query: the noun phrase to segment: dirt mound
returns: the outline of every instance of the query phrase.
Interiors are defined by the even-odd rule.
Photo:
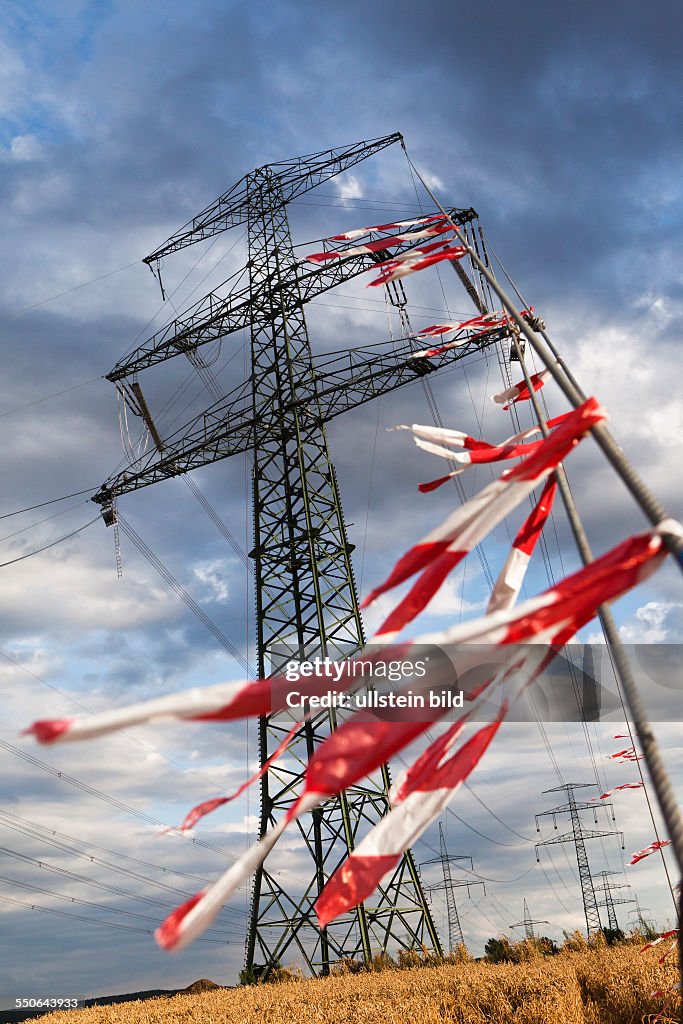
[[[181,991],[184,994],[198,994],[204,992],[223,988],[223,986],[219,985],[208,979],[203,978],[196,981]]]

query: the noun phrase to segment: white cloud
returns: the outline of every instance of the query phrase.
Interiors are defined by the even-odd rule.
[[[225,601],[228,597],[229,591],[226,581],[226,564],[225,560],[216,560],[211,562],[198,565],[193,568],[193,572],[196,578],[206,585],[209,591],[209,596],[208,600]]]
[[[340,198],[345,200],[362,198],[363,193],[361,183],[357,176],[350,174],[346,174],[337,182],[336,187]]]
[[[677,642],[680,638],[680,626],[676,629],[677,624],[669,622],[670,618],[683,607],[683,602],[666,602],[650,601],[636,610],[634,618],[629,622],[620,627],[620,636],[625,643],[643,643],[648,644]]]
[[[11,154],[14,159],[20,162],[30,162],[41,159],[44,154],[43,146],[40,140],[33,134],[17,135],[12,139],[10,149]]]

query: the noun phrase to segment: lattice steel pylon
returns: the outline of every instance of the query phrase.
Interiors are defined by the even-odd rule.
[[[591,787],[596,784],[564,784],[543,793],[565,792],[567,796],[567,803],[536,815],[536,829],[540,831],[538,822],[541,817],[552,815],[556,829],[556,815],[568,813],[573,832],[540,842],[536,844],[537,861],[539,847],[569,842],[573,842],[575,846],[588,937],[601,930],[599,911],[585,845],[586,840],[617,835],[621,836],[623,849],[623,833],[616,830],[584,830],[579,813],[583,810],[592,810],[597,824],[597,812],[595,804],[584,802],[577,802],[574,796],[574,789]],[[602,808],[612,807],[611,803],[601,803]]]
[[[525,938],[531,940],[535,940],[534,925],[543,924],[549,924],[550,922],[546,920],[535,920],[531,918],[526,898],[523,899],[523,917],[522,921],[509,925],[510,929],[514,929],[522,927],[525,929]]]
[[[440,820],[439,827],[440,853],[437,857],[421,862],[420,867],[428,865],[441,864],[442,870],[443,882],[425,886],[425,890],[429,892],[444,891],[446,901],[448,932],[448,947],[450,952],[456,950],[461,946],[466,947],[455,895],[455,888],[467,887],[469,897],[470,887],[480,885],[485,889],[484,883],[480,881],[473,881],[468,879],[453,881],[451,870],[451,863],[466,860],[470,862],[470,870],[473,870],[472,857],[465,855],[453,855],[448,853],[442,823]]]
[[[500,341],[504,328],[466,338],[461,346],[433,359],[414,358],[416,339],[355,349],[313,360],[303,307],[309,300],[367,270],[389,253],[354,255],[310,267],[296,259],[287,216],[287,204],[301,194],[402,138],[396,134],[263,167],[250,173],[144,260],[152,268],[170,253],[244,222],[248,232],[248,286],[225,293],[219,287],[160,330],[106,375],[130,398],[130,409],[141,409],[138,373],[182,353],[197,365],[200,347],[248,326],[251,336],[251,375],[245,382],[167,439],[153,429],[155,448],[109,480],[94,497],[110,520],[112,502],[123,494],[238,453],[250,452],[253,460],[254,566],[257,613],[258,675],[277,674],[290,659],[339,658],[358,651],[364,641],[346,527],[324,425],[334,417]],[[328,973],[331,964],[343,957],[370,957],[392,947],[441,947],[412,856],[409,852],[370,902],[320,932],[312,908],[326,881],[355,845],[356,837],[387,811],[388,769],[379,781],[366,780],[297,822],[303,845],[311,859],[311,873],[296,892],[264,868],[255,875],[246,952],[246,970],[261,977],[293,952],[313,973]],[[260,835],[277,822],[297,799],[307,758],[336,722],[333,713],[320,715],[303,726],[289,747],[289,757],[272,765],[262,778]],[[280,714],[259,721],[259,752],[262,765],[292,726],[291,716]],[[472,209],[450,211],[461,226],[477,220]],[[478,294],[458,263],[458,276],[466,281],[468,294]],[[396,255],[416,246],[413,241],[392,247]],[[148,408],[145,418],[148,428],[154,422]]]
[[[593,885],[594,893],[603,892],[605,898],[597,901],[598,907],[603,906],[606,908],[608,917],[608,928],[612,931],[616,932],[620,930],[616,913],[615,904],[623,904],[636,902],[636,897],[613,897],[612,892],[617,889],[631,888],[630,883],[613,883],[608,880],[609,876],[618,873],[613,871],[603,870],[593,876],[593,881],[597,880],[602,882],[600,886]]]

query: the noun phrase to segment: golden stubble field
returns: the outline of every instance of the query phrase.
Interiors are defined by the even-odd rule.
[[[675,955],[660,967],[655,949],[641,955],[635,945],[578,952],[568,952],[519,964],[468,963],[308,980],[300,980],[209,992],[51,1014],[40,1019],[43,1024],[247,1024],[428,1024],[634,1024],[653,1020],[664,1005],[661,997],[651,998],[650,993],[657,989],[669,989],[678,980]],[[665,1013],[659,1024],[673,1019],[670,1013]]]

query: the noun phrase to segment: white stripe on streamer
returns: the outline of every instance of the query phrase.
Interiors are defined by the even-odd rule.
[[[351,241],[370,233],[382,231],[394,231],[406,227],[410,227],[430,223],[444,222],[446,218],[443,214],[439,214],[386,224],[354,229],[348,232],[331,237],[330,241]]]
[[[361,608],[366,607],[384,593],[420,573],[412,588],[379,628],[375,638],[386,638],[399,632],[425,608],[453,568],[542,481],[553,471],[592,426],[606,418],[606,414],[594,398],[589,398],[577,409],[572,411],[561,425],[548,436],[532,454],[486,487],[470,501],[460,507],[399,559],[389,576],[362,601]]]
[[[493,588],[487,607],[487,612],[513,607],[521,590],[529,563],[552,508],[556,490],[556,480],[552,475],[546,483],[537,503],[516,536],[502,570]]]

